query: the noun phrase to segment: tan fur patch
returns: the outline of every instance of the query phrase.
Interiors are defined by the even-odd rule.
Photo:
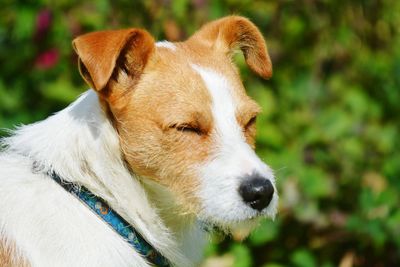
[[[210,22],[205,25],[190,38],[187,42],[200,43],[209,48],[223,53],[231,55],[236,49],[240,49],[243,53],[247,63],[251,70],[252,70],[260,76],[267,79],[272,76],[272,64],[268,53],[266,44],[258,28],[246,18],[238,16],[229,16]]]
[[[12,243],[8,242],[6,243],[5,239],[1,237],[0,238],[0,266],[3,267],[28,267],[30,266],[25,259],[20,256],[22,255],[17,254],[16,251],[15,247]]]
[[[166,49],[159,49],[145,69],[140,81],[134,89],[128,88],[129,93],[115,103],[111,108],[117,122],[117,127],[120,137],[122,148],[126,159],[134,171],[142,176],[148,177],[168,187],[179,196],[189,210],[196,210],[194,206],[197,201],[193,198],[199,182],[196,178],[195,167],[208,157],[212,141],[209,137],[210,130],[212,129],[211,98],[201,79],[189,65],[190,61],[182,55],[173,53]],[[201,129],[202,135],[191,132],[183,132],[177,129],[184,124]],[[125,90],[120,87],[127,83],[123,81],[115,84],[112,90]],[[126,77],[128,83],[130,77]]]

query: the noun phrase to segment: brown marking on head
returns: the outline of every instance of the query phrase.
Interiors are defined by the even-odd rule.
[[[200,163],[206,159],[212,142],[208,134],[212,127],[212,117],[210,107],[211,98],[201,80],[191,68],[184,55],[172,52],[166,49],[157,49],[147,66],[135,88],[124,99],[120,99],[120,103],[116,103],[121,109],[111,107],[116,118],[118,130],[124,155],[135,173],[152,179],[168,187],[179,196],[187,208],[193,210],[196,203],[194,192],[198,186],[195,170],[195,164]],[[121,86],[121,83],[112,83],[114,90]],[[197,129],[201,132],[188,131],[188,128]],[[122,86],[126,83],[122,79]]]
[[[131,29],[104,31],[93,32],[80,36],[73,40],[73,47],[78,55],[79,67],[80,72],[85,81],[95,90],[110,101],[114,98],[120,97],[121,92],[110,91],[107,85],[112,78],[118,82],[119,74],[116,70],[121,71],[133,78],[137,79],[142,71],[154,49],[154,40],[149,33],[143,30],[131,28]]]
[[[260,32],[256,26],[246,18],[238,16],[229,16],[209,23],[205,25],[187,41],[191,43],[204,43],[204,45],[212,49],[218,50],[220,53],[224,53],[230,55],[238,48],[243,52],[246,62],[252,71],[253,71],[263,78],[267,79],[272,76],[272,64],[268,53],[266,44]]]
[[[171,189],[180,199],[187,211],[196,211],[198,202],[195,193],[200,183],[196,168],[209,158],[216,145],[212,131],[214,122],[211,109],[212,98],[201,77],[190,65],[194,64],[211,69],[225,76],[232,86],[232,93],[237,103],[237,120],[242,127],[249,144],[254,145],[255,126],[250,121],[259,111],[258,105],[247,96],[236,67],[232,62],[231,54],[235,47],[239,47],[243,52],[250,68],[264,78],[271,77],[272,67],[262,36],[255,26],[245,18],[232,16],[206,24],[202,29],[185,42],[174,43],[175,49],[156,47],[147,32],[134,29],[93,33],[79,37],[73,42],[80,59],[82,77],[98,92],[103,102],[108,106],[120,138],[122,153],[132,170],[137,174],[153,180]]]

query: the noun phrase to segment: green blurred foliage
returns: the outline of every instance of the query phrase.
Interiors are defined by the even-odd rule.
[[[275,170],[280,194],[280,211],[275,221],[264,220],[258,229],[243,242],[236,241],[237,235],[226,238],[217,237],[207,250],[207,257],[215,259],[233,258],[233,266],[297,266],[301,267],[330,266],[399,266],[400,262],[400,103],[400,1],[390,0],[335,0],[264,1],[236,0],[214,1],[209,0],[107,1],[17,1],[3,0],[0,15],[0,126],[5,128],[42,119],[73,101],[86,88],[77,71],[76,58],[70,44],[73,37],[88,31],[134,26],[146,28],[158,39],[178,40],[186,38],[205,22],[229,14],[239,14],[249,17],[260,29],[266,38],[274,66],[274,77],[266,82],[250,73],[241,56],[237,58],[248,93],[260,103],[264,111],[258,119],[258,154]]]

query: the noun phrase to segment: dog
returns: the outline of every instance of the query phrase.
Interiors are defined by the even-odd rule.
[[[184,42],[155,41],[147,31],[135,28],[94,32],[82,35],[73,40],[73,47],[77,53],[80,74],[91,88],[68,107],[43,121],[17,128],[11,135],[2,139],[0,161],[0,266],[153,266],[195,266],[201,262],[202,250],[208,240],[208,229],[218,227],[227,233],[255,227],[259,219],[266,216],[273,218],[276,214],[278,198],[273,171],[254,153],[255,119],[261,108],[246,93],[232,58],[234,51],[241,51],[249,68],[266,80],[272,76],[272,64],[262,34],[252,22],[241,16],[228,16],[206,24]],[[105,216],[123,223],[122,229],[117,229]],[[131,235],[136,238],[133,246],[126,237]],[[129,230],[125,236],[120,230]],[[165,263],[156,263],[157,257]],[[140,251],[142,245],[149,249]]]

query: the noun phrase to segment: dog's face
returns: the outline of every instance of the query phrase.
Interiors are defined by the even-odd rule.
[[[77,38],[73,44],[79,56],[81,75],[96,90],[120,137],[122,154],[133,171],[146,179],[150,179],[170,189],[176,195],[184,212],[196,213],[200,219],[228,229],[250,222],[262,215],[274,216],[277,204],[277,198],[272,171],[254,153],[255,120],[260,108],[246,93],[231,57],[235,48],[241,49],[250,68],[265,79],[272,75],[272,67],[262,35],[251,22],[241,17],[228,17],[207,24],[186,42],[176,43],[163,42],[155,44],[151,36],[146,31],[135,29],[91,33]]]

